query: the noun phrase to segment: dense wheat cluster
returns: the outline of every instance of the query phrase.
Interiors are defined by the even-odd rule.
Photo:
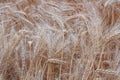
[[[0,0],[0,80],[120,80],[120,0]]]

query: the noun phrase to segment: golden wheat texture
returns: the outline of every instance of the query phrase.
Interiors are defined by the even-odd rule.
[[[120,80],[120,0],[0,0],[0,80]]]

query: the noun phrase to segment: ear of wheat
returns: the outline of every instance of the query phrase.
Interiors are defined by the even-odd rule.
[[[120,80],[120,0],[0,0],[0,80]]]

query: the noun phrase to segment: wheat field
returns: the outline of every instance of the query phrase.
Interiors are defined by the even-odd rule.
[[[120,0],[0,0],[0,80],[120,80]]]

